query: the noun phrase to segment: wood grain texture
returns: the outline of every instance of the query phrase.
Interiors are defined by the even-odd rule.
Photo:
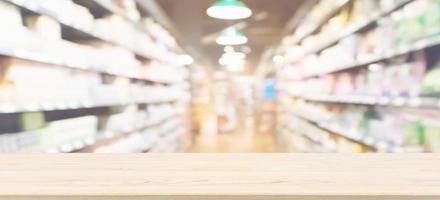
[[[165,199],[182,200],[189,199],[193,200],[248,199],[273,199],[306,200],[329,199],[333,200],[350,199],[370,200],[375,199],[423,199],[440,199],[440,155],[434,154],[119,154],[84,154],[42,155],[38,154],[26,155],[0,155],[0,199],[24,200],[31,199],[46,199],[50,200],[61,199],[70,200],[137,199],[161,200]]]

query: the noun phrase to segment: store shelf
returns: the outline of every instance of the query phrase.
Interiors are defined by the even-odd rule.
[[[365,137],[360,134],[356,132],[346,130],[342,128],[338,125],[333,123],[325,122],[321,122],[317,120],[311,118],[299,113],[294,112],[294,116],[295,116],[309,122],[315,126],[323,130],[335,135],[339,136],[356,143],[366,147],[375,151],[379,151],[392,152],[396,151],[392,144],[389,144],[388,142],[376,140],[375,138],[369,137],[367,136]]]
[[[175,50],[175,37],[137,5],[135,1],[119,3],[105,0],[70,0],[66,2],[54,2],[19,0],[0,0],[4,21],[11,18],[11,23],[4,23],[6,30],[12,30],[2,38],[4,42],[0,46],[0,58],[3,62],[0,71],[4,71],[4,80],[2,85],[5,91],[0,102],[0,121],[4,122],[1,129],[0,148],[1,152],[48,153],[61,153],[82,152],[83,150],[100,146],[103,150],[130,151],[137,152],[150,141],[157,142],[156,136],[159,132],[169,137],[167,142],[174,145],[178,142],[170,139],[182,127],[188,124],[176,124],[188,110],[185,97],[190,97],[189,90],[186,86],[189,71],[176,59],[181,52]],[[140,19],[136,21],[138,11]],[[39,77],[34,80],[28,77]]]
[[[126,14],[125,14],[123,10],[119,9],[119,8],[108,1],[104,0],[75,0],[75,2],[76,2],[87,7],[99,6],[101,8],[107,11],[107,12],[121,17],[126,21],[142,32],[147,35],[150,35],[150,33],[145,26],[141,21],[137,21],[131,18]]]
[[[314,137],[311,135],[305,133],[294,128],[289,126],[290,125],[286,125],[285,128],[289,131],[295,134],[299,135],[309,141],[317,145],[323,147],[321,148],[325,149],[325,152],[335,152],[335,149],[331,149],[326,147],[324,143],[319,139]]]
[[[63,25],[67,27],[71,28],[81,33],[96,39],[119,46],[131,51],[137,55],[146,59],[150,59],[157,60],[163,62],[169,63],[170,60],[160,57],[156,55],[152,52],[141,52],[133,47],[130,47],[120,42],[107,37],[105,34],[97,32],[94,28],[89,29],[81,26],[65,19],[39,5],[38,3],[28,1],[18,0],[4,0],[14,4],[20,7],[38,14],[50,17],[59,22]]]
[[[295,43],[300,43],[306,38],[320,30],[325,23],[326,23],[333,17],[337,14],[344,8],[348,6],[352,1],[353,0],[346,0],[343,2],[334,9],[321,18],[321,20],[312,28],[303,35],[296,39]]]
[[[79,139],[70,143],[68,143],[58,146],[60,147],[47,149],[42,153],[69,153],[77,151],[84,148],[88,146],[94,145],[97,142],[95,138],[93,137],[88,137],[84,139]]]
[[[374,57],[360,61],[352,63],[334,67],[332,67],[327,70],[320,72],[307,74],[302,78],[309,78],[321,75],[327,74],[344,71],[367,66],[367,65],[375,63],[389,59],[399,56],[418,51],[432,47],[440,45],[440,37],[435,37],[421,40],[396,50],[391,50],[379,56]]]
[[[116,15],[120,16],[130,23],[139,30],[148,35],[150,34],[147,30],[145,26],[138,21],[136,21],[131,18],[122,11],[107,1],[97,0],[92,0],[94,1],[99,5],[110,12]],[[90,0],[86,0],[84,1],[88,1]]]
[[[48,151],[49,153],[54,152],[70,153],[74,152],[87,153],[92,153],[96,148],[108,145],[122,139],[126,138],[131,135],[142,131],[162,125],[167,122],[174,119],[179,116],[177,114],[173,114],[160,119],[153,122],[147,122],[146,124],[135,126],[129,126],[125,127],[123,132],[121,133],[105,132],[94,138],[87,138],[91,141],[95,141],[92,143],[86,143],[82,146],[75,146],[76,142],[71,143],[61,147],[55,151]],[[88,140],[83,140],[86,141]]]
[[[171,103],[177,100],[175,99],[171,99],[167,101],[161,100],[163,101],[136,102],[125,102],[110,104],[95,104],[91,102],[49,102],[38,104],[16,105],[12,105],[0,104],[0,114],[24,113],[27,112],[46,112],[57,111],[74,110],[78,110],[95,108],[116,107],[120,107],[138,104],[136,105],[158,104]]]
[[[388,16],[393,13],[393,12],[414,1],[415,0],[406,0],[399,3],[393,7],[387,10],[376,13],[374,13],[369,16],[364,18],[358,22],[349,26],[349,27],[344,30],[341,31],[341,34],[339,34],[331,38],[326,41],[322,42],[322,44],[312,49],[307,51],[302,57],[297,60],[292,62],[297,62],[301,60],[306,56],[318,53],[330,47],[338,42],[343,39],[358,32],[371,25],[376,23],[379,20],[384,17]]]
[[[377,2],[367,6],[370,2],[354,1],[353,8],[366,8],[365,12],[353,11],[353,16],[347,18],[344,12],[338,15],[341,19],[335,18],[335,24],[328,24],[329,29],[338,31],[323,32],[306,39],[302,46],[303,55],[297,44],[284,48],[287,61],[276,70],[279,85],[278,90],[283,94],[278,102],[279,110],[288,114],[279,114],[293,118],[281,122],[296,127],[295,122],[301,124],[299,131],[303,128],[309,130],[308,140],[321,139],[323,143],[336,142],[337,152],[373,150],[377,152],[438,152],[437,135],[440,100],[435,89],[435,83],[429,82],[436,80],[439,65],[438,54],[440,39],[435,23],[431,24],[420,22],[438,13],[435,2],[426,2],[411,0],[405,0],[391,8]],[[337,23],[350,23],[344,29],[340,28]],[[365,18],[352,17],[362,15],[368,13]],[[415,9],[420,9],[418,13],[411,13]],[[292,35],[284,37],[290,41]],[[414,95],[421,88],[420,94]],[[283,47],[290,44],[279,44]]]
[[[169,134],[174,132],[181,131],[178,129],[181,129],[181,125],[180,123],[176,123],[176,125],[172,126],[173,127],[167,129],[161,133],[161,136],[165,136],[165,137],[169,135]]]
[[[141,77],[142,76],[138,76],[123,74],[116,73],[106,70],[101,70],[102,66],[85,65],[81,63],[76,63],[73,61],[69,61],[61,59],[55,58],[57,57],[47,55],[43,53],[21,49],[11,48],[5,49],[7,48],[0,48],[0,55],[31,61],[36,62],[53,65],[64,67],[72,69],[99,73],[112,76],[121,77],[137,80],[163,84],[169,84],[168,82],[160,81],[155,80]]]
[[[384,96],[380,97],[373,96],[357,95],[306,95],[300,96],[302,95],[294,96],[294,97],[303,99],[308,101],[328,103],[351,104],[367,105],[376,106],[404,107],[414,108],[435,109],[440,109],[440,99],[436,98],[420,97],[388,97]]]
[[[121,10],[112,4],[108,1],[98,0],[74,0],[74,2],[89,8],[98,7],[102,10],[104,10],[108,13],[110,13],[116,15],[117,15],[123,18],[127,21],[131,23],[138,23],[132,19],[128,16]]]

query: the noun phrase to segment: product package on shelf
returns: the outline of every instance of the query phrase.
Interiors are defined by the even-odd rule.
[[[0,137],[0,152],[2,153],[21,152],[36,152],[41,149],[41,140],[44,130],[36,130],[38,131],[33,131],[17,133],[7,134],[1,134]]]
[[[23,27],[21,14],[19,8],[3,1],[1,1],[0,4],[0,19],[8,19],[6,20],[0,20],[0,28],[1,32],[8,31],[14,31],[18,29],[22,29]]]
[[[188,73],[186,69],[180,66],[176,66],[166,65],[162,63],[155,61],[153,61],[145,71],[144,74],[147,79],[159,82],[170,83],[175,83],[180,82],[187,78],[188,77]]]
[[[421,91],[422,94],[428,96],[434,96],[439,97],[440,91],[440,61],[436,61],[438,62],[428,71],[426,73],[422,78]]]
[[[77,141],[82,141],[88,138],[93,138],[97,135],[98,129],[98,118],[95,116],[86,116],[82,117],[56,121],[49,123],[47,130],[48,134],[43,138],[43,142],[45,147],[51,147],[55,149],[59,148],[66,144],[73,144]]]
[[[74,71],[60,67],[13,59],[4,60],[2,78],[2,82],[1,86],[4,90],[2,89],[0,101],[5,104],[21,106],[32,105],[42,105],[51,106],[48,104],[53,104],[57,105],[64,104],[74,104],[92,102],[96,104],[105,104],[108,99],[99,98],[100,90],[108,86],[101,84],[99,74],[78,71]],[[112,98],[121,92],[112,91]],[[118,103],[122,99],[117,99]]]
[[[136,6],[136,1],[134,0],[110,0],[111,1],[108,3],[111,3],[117,7],[118,9],[132,20],[135,21],[139,21],[141,18],[140,12],[138,10]],[[101,0],[105,2],[106,0]],[[108,0],[106,1],[110,1]]]
[[[140,125],[134,123],[138,122],[138,117],[142,117],[142,113],[138,110],[137,106],[130,106],[126,108],[125,108],[124,112],[119,113],[108,116],[108,117],[103,126],[102,129],[105,133],[106,134],[108,134],[112,136],[119,135],[135,131]]]
[[[294,113],[299,116],[322,126],[329,131],[338,130],[340,135],[357,140],[361,143],[365,143],[372,146],[379,148],[386,143],[387,151],[432,152],[438,151],[438,135],[435,119],[440,116],[440,112],[436,111],[417,111],[388,108],[376,108],[361,106],[323,106],[319,104],[311,104],[297,103]],[[426,138],[429,134],[429,139]],[[291,122],[286,123],[291,124]]]
[[[423,132],[424,146],[429,152],[440,152],[440,126],[438,122],[434,120],[434,121],[427,120],[423,122],[424,127]]]
[[[93,16],[87,8],[81,6],[76,4],[70,0],[35,0],[33,3],[40,6],[41,8],[49,11],[49,14],[56,16],[68,23],[74,24],[87,30],[91,30],[93,26],[94,20]],[[14,0],[17,2],[23,2],[20,4],[27,4],[26,0]]]
[[[150,54],[153,48],[153,42],[151,38],[145,33],[138,29],[134,27],[120,16],[116,15],[112,15],[105,18],[97,19],[95,22],[95,29],[98,34],[103,35],[111,41],[114,41],[122,45],[146,54]]]
[[[149,152],[154,153],[170,153],[177,152],[181,151],[180,147],[182,140],[181,142],[180,138],[184,132],[180,129],[173,129],[167,134],[162,136],[157,142],[149,151]]]
[[[370,29],[342,37],[340,30],[349,29],[350,24],[359,24],[363,20],[368,19],[368,13],[374,13],[378,10],[388,10],[384,7],[391,7],[382,1],[379,5],[377,1],[355,1],[353,10],[343,11],[322,28],[320,33],[310,36],[302,43],[301,47],[294,46],[286,51],[286,58],[291,62],[292,52],[296,52],[296,55],[300,54],[302,48],[317,54],[313,57],[310,55],[305,58],[301,59],[294,65],[305,69],[302,74],[303,76],[316,75],[361,62],[383,57],[392,54],[396,52],[414,48],[415,42],[421,42],[420,46],[435,41],[440,32],[440,21],[438,16],[440,15],[440,4],[438,0],[422,0],[411,2],[403,8],[396,11],[389,15],[385,15],[377,20],[377,25]],[[316,52],[312,51],[321,44],[325,44],[328,41],[332,41],[332,38],[337,38],[335,45],[329,47]],[[347,17],[347,12],[351,12],[350,17]],[[391,5],[397,5],[401,3],[395,2]]]
[[[24,131],[28,131],[40,129],[45,127],[46,125],[47,127],[46,120],[43,112],[27,112],[25,113],[20,113],[19,118],[20,130]]]
[[[155,126],[139,132],[135,132],[124,138],[110,145],[105,146],[97,149],[94,153],[139,153],[147,151],[151,153],[179,152],[186,150],[191,139],[187,134],[184,134],[183,129],[176,126],[178,122],[175,118],[166,122],[158,126]]]
[[[353,96],[392,97],[418,97],[423,95],[422,92],[423,88],[428,88],[423,86],[422,81],[427,68],[427,59],[423,52],[416,52],[412,57],[404,56],[393,59],[387,62],[377,63],[369,65],[367,69],[360,69],[355,73],[351,72],[345,73],[344,72],[331,74],[315,78],[311,78],[303,81],[291,82],[296,87],[289,89],[297,95],[330,95],[342,97],[345,96]]]
[[[313,7],[309,15],[302,21],[293,35],[296,40],[303,37],[312,32],[320,25],[321,21],[325,20],[324,18],[339,7],[343,6],[347,1],[345,0],[339,0],[335,1],[327,0],[321,0]]]
[[[148,18],[144,20],[144,24],[145,24],[147,29],[151,34],[158,42],[156,43],[165,45],[169,48],[172,49],[176,49],[177,47],[177,43],[175,38],[165,29],[159,24]]]
[[[176,111],[174,106],[169,104],[161,104],[163,105],[153,106],[155,105],[148,106],[147,110],[148,116],[148,121],[150,121],[152,123],[158,123],[171,117],[176,114]]]
[[[63,96],[62,92],[61,95],[56,87],[65,89],[64,88],[67,75],[67,71],[61,70],[55,67],[50,67],[46,65],[23,61],[19,60],[9,59],[6,65],[2,67],[7,67],[4,74],[3,74],[6,87],[11,87],[11,94],[3,96],[5,97],[9,96],[9,100],[2,101],[6,103],[14,103],[23,105],[28,104],[37,104],[50,101],[55,102],[59,101]]]
[[[146,130],[140,133],[136,133],[129,136],[120,140],[113,144],[107,146],[101,147],[95,150],[94,153],[142,153],[146,151],[152,147],[157,141],[159,139],[158,136],[154,131],[154,129],[150,130]]]
[[[60,24],[56,21],[46,16],[32,16],[26,18],[26,27],[33,32],[37,33],[40,37],[49,40],[60,40],[62,37],[62,29]]]
[[[87,42],[82,44],[90,47],[94,47],[93,56],[89,56],[92,59],[90,65],[99,67],[109,73],[122,74],[122,75],[135,76],[140,73],[141,68],[142,64],[136,57],[134,53],[124,48],[111,45],[107,44],[103,42]]]
[[[55,66],[13,59],[2,61],[2,80],[0,86],[3,90],[0,93],[0,102],[5,104],[22,105],[72,104],[86,103],[98,106],[126,104],[127,103],[151,103],[176,100],[184,90],[178,87],[168,86],[151,86],[139,84],[131,84],[129,79],[120,77],[113,77],[111,83],[103,84],[100,75],[92,72],[77,71]]]
[[[191,136],[182,132],[182,126],[180,126],[180,119],[171,117],[175,115],[175,108],[171,105],[163,104],[165,105],[154,105],[148,106],[146,112],[139,111],[137,114],[139,115],[137,121],[146,125],[146,128],[128,130],[119,130],[123,132],[131,133],[112,144],[101,147],[95,150],[96,153],[139,153],[148,151],[149,152],[180,152],[185,151],[191,141]],[[127,120],[118,120],[125,116],[129,116],[126,114],[121,115],[114,115],[107,120],[105,130],[114,130]],[[112,127],[108,126],[113,123]]]
[[[94,116],[86,116],[84,117],[74,118],[65,120],[61,120],[47,123],[45,127],[40,128],[17,133],[1,134],[0,137],[0,152],[4,153],[17,152],[29,153],[46,152],[69,152],[75,150],[75,148],[80,148],[84,146],[87,140],[95,137],[97,133],[98,118]]]

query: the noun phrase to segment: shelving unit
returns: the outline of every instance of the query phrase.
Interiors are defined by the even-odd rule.
[[[59,153],[104,151],[119,152],[145,152],[152,147],[154,151],[160,152],[165,150],[150,145],[166,141],[172,146],[180,139],[189,144],[192,140],[190,124],[183,121],[189,116],[190,91],[182,85],[189,84],[187,67],[179,63],[177,58],[182,52],[177,44],[163,43],[150,29],[151,23],[155,23],[153,19],[147,19],[146,12],[140,11],[136,1],[126,1],[133,4],[132,11],[139,13],[139,19],[131,18],[127,11],[110,2],[97,0],[74,0],[66,2],[54,2],[50,5],[42,1],[0,0],[0,9],[4,9],[5,13],[14,17],[11,31],[17,31],[17,37],[13,34],[0,35],[8,43],[0,45],[0,86],[6,92],[21,89],[10,97],[0,94],[0,152],[40,152]],[[34,100],[32,95],[26,93],[28,87],[33,85],[28,83],[16,88],[11,69],[20,68],[17,73],[28,76],[24,72],[32,68],[48,71],[50,77],[57,73],[65,76],[66,82],[55,82],[50,85],[36,86],[38,90],[47,93],[37,94],[38,98]],[[58,25],[60,38],[50,38],[28,26],[31,17],[52,28],[44,27],[43,31],[55,31]],[[58,8],[54,10],[54,6],[74,6],[65,9],[66,13],[75,11],[83,15],[77,18],[90,17],[85,21],[74,20],[72,15],[66,16],[58,11],[64,9]],[[117,20],[118,26],[126,27],[122,35],[109,34],[109,26],[113,22],[108,20]],[[115,53],[120,53],[122,58],[113,63],[102,58],[110,59]],[[60,91],[59,97],[50,96],[49,89],[54,92]],[[155,28],[160,28],[162,32],[168,32],[156,23]],[[177,147],[171,151],[186,151]],[[46,74],[38,73],[37,78]],[[49,87],[46,91],[39,88]],[[172,139],[169,135],[176,135]]]
[[[75,0],[74,2],[78,4],[82,5],[86,7],[98,8],[102,10],[105,10],[105,12],[111,13],[122,17],[129,22],[135,25],[136,27],[142,29],[140,30],[144,30],[141,24],[140,24],[128,16],[114,5],[113,5],[107,1],[99,0],[87,1],[89,0]]]
[[[436,38],[431,38],[418,41],[411,45],[406,46],[396,50],[392,49],[387,52],[382,56],[375,57],[340,66],[332,67],[325,71],[318,73],[307,74],[303,77],[304,79],[318,76],[322,75],[350,70],[357,68],[364,67],[370,64],[376,63],[403,55],[415,52],[440,45],[440,37],[434,37]]]
[[[378,141],[371,137],[364,137],[360,134],[345,130],[337,125],[338,124],[334,124],[327,122],[322,122],[310,118],[298,113],[293,114],[300,118],[329,133],[337,136],[342,137],[353,142],[361,145],[365,147],[374,151],[379,151],[379,148],[381,151],[388,152],[392,152],[394,151],[392,147],[392,145],[382,141]]]
[[[75,143],[67,144],[67,145],[71,146],[70,151],[61,151],[63,150],[62,146],[59,150],[64,153],[76,152],[85,153],[93,153],[97,148],[105,146],[110,145],[118,141],[136,133],[144,131],[149,129],[158,127],[164,124],[169,121],[178,117],[177,115],[170,115],[154,122],[148,122],[143,125],[135,126],[127,126],[124,132],[117,134],[109,132],[100,134],[102,136],[98,137],[89,139],[89,141],[95,141],[92,143],[86,143],[87,139],[82,146],[75,145]],[[145,148],[150,148],[149,146]]]
[[[78,110],[94,108],[115,107],[122,107],[132,105],[144,105],[161,104],[172,103],[178,100],[176,99],[171,99],[167,101],[160,101],[138,102],[128,102],[116,104],[94,104],[90,102],[85,102],[55,103],[57,102],[52,103],[36,104],[31,104],[22,106],[10,105],[0,105],[0,115],[3,114],[21,113],[28,112],[49,112],[53,111],[74,110]]]
[[[165,84],[169,84],[168,82],[160,81],[149,78],[143,78],[139,76],[128,75],[126,74],[121,74],[101,69],[100,70],[100,66],[85,65],[80,63],[74,63],[73,61],[63,60],[62,58],[58,58],[44,54],[39,52],[35,52],[23,49],[8,49],[0,48],[0,55],[4,56],[17,58],[19,59],[37,62],[47,64],[59,66],[68,68],[76,70],[91,72],[96,72],[104,75],[108,75],[117,77],[121,77],[153,83]]]
[[[401,8],[409,3],[415,1],[413,0],[403,0],[402,2],[387,10],[381,11],[377,13],[374,13],[369,16],[366,17],[362,20],[361,21],[351,25],[347,28],[344,30],[342,30],[342,34],[338,34],[333,38],[328,39],[328,41],[308,51],[304,54],[305,55],[296,61],[299,61],[306,56],[318,53],[331,46],[335,44],[341,40],[362,30],[376,23],[380,19],[384,17],[386,17],[393,13],[395,11]],[[336,13],[342,8],[339,8],[335,10],[335,14]],[[310,36],[309,34],[305,37]],[[333,16],[335,15],[334,13]],[[323,25],[322,23],[321,26]],[[310,33],[311,34],[314,32]]]
[[[324,15],[315,26],[314,26],[308,31],[304,34],[300,34],[303,36],[300,36],[297,38],[295,40],[296,43],[301,43],[304,39],[320,30],[320,29],[324,24],[328,22],[328,20],[335,16],[337,14],[344,8],[349,5],[352,1],[353,0],[343,0],[345,1],[341,1],[341,3],[337,3],[340,5],[335,6],[336,8],[325,14]]]
[[[89,37],[113,44],[117,46],[123,47],[131,51],[137,55],[146,59],[150,59],[157,60],[164,62],[168,62],[173,61],[173,59],[163,58],[156,55],[152,52],[142,52],[138,50],[134,47],[130,47],[120,42],[107,37],[105,34],[98,32],[92,26],[91,30],[90,28],[83,27],[80,25],[62,18],[62,17],[56,15],[56,13],[52,13],[51,11],[46,9],[31,1],[15,0],[6,0],[9,2],[35,13],[46,16],[50,17],[59,22],[63,25]],[[113,13],[119,15],[121,13]],[[101,5],[103,3],[98,3]],[[123,16],[125,15],[120,15]]]
[[[326,144],[318,138],[314,137],[314,136],[300,131],[295,128],[287,126],[285,128],[288,133],[286,134],[293,134],[298,135],[303,138],[309,141],[317,147],[319,153],[333,153],[337,150],[331,147],[326,147]],[[302,152],[304,151],[299,150],[297,151]],[[308,152],[306,151],[305,151],[304,152]]]
[[[415,108],[426,109],[440,109],[440,101],[438,98],[418,97],[388,97],[384,96],[380,97],[359,95],[358,96],[354,95],[306,95],[304,96],[293,96],[296,98],[300,98],[308,101],[317,102],[327,103],[348,104],[354,104],[375,106],[402,107]]]
[[[438,1],[425,1],[413,0],[366,2],[353,0],[344,7],[336,7],[328,19],[326,12],[321,15],[329,23],[323,23],[313,31],[296,40],[294,45],[284,42],[278,50],[285,52],[286,62],[278,65],[277,86],[279,94],[278,107],[278,127],[288,127],[292,134],[301,136],[305,140],[324,147],[327,142],[336,143],[336,152],[338,152],[338,137],[357,145],[350,146],[348,152],[370,152],[366,150],[384,152],[438,152],[438,116],[440,116],[440,99],[437,92],[430,89],[429,81],[435,77],[435,72],[439,67],[438,53],[440,44],[440,34],[437,30],[438,22],[430,21],[434,13],[438,13]],[[416,7],[420,10],[409,16],[409,11]],[[369,10],[359,11],[363,2]],[[304,124],[299,128],[290,126],[294,123]],[[330,30],[336,31],[335,26],[342,30],[335,32],[324,32]],[[365,147],[360,150],[358,146]],[[310,146],[310,151],[315,151]]]

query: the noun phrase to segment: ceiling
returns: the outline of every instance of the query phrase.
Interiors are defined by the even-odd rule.
[[[184,40],[201,55],[207,58],[214,64],[218,66],[218,60],[223,53],[223,47],[215,44],[215,39],[207,43],[201,40],[206,36],[215,33],[217,33],[227,27],[242,21],[234,21],[234,22],[215,19],[211,18],[206,15],[206,9],[216,0],[156,0],[171,20],[176,28],[182,35]],[[286,24],[293,16],[303,0],[242,0],[254,11],[254,17],[243,20],[249,25],[242,31],[249,37],[249,42],[247,45],[251,50],[248,56],[247,63],[248,72],[252,72],[258,64],[262,55],[266,48],[273,45],[282,38],[282,33]],[[255,16],[264,16],[259,14],[264,14],[265,12],[268,16],[260,21],[255,20]],[[238,47],[236,50],[242,49],[244,47]]]

